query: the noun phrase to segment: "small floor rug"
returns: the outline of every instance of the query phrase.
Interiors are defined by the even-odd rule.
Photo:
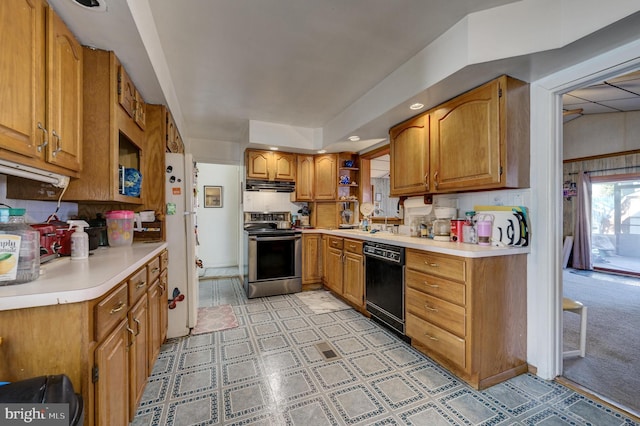
[[[196,325],[191,331],[191,335],[196,335],[229,329],[238,327],[238,322],[232,307],[231,305],[226,304],[212,307],[204,307],[198,308],[198,317]]]
[[[323,290],[316,290],[312,291],[307,291],[295,294],[305,305],[315,313],[325,313],[343,310],[350,309],[351,307],[334,296],[329,291]]]

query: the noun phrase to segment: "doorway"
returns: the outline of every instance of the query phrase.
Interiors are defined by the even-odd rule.
[[[600,103],[606,96],[594,97],[597,89],[610,89],[608,82],[640,77],[636,71],[587,87],[573,90],[563,96],[563,138],[564,167],[563,236],[573,235],[573,224],[578,210],[574,189],[577,174],[587,172],[590,182],[591,207],[588,216],[591,221],[587,229],[591,238],[590,252],[593,269],[579,270],[568,268],[562,271],[560,296],[582,303],[587,320],[585,330],[581,329],[580,317],[575,311],[563,310],[560,318],[562,377],[579,388],[627,411],[640,413],[640,406],[633,396],[640,392],[640,358],[633,342],[640,342],[640,313],[637,309],[640,298],[640,256],[636,249],[640,246],[640,175],[637,171],[640,165],[640,147],[629,150],[626,128],[638,116],[640,93],[628,92],[622,94],[633,107],[616,110]],[[566,351],[579,348],[580,336],[584,331],[586,338],[586,351],[584,356],[576,355],[563,356]],[[635,275],[632,279],[614,274]],[[597,110],[605,107],[611,110]]]

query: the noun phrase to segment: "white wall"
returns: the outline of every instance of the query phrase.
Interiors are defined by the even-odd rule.
[[[244,199],[243,204],[243,210],[247,212],[290,212],[293,214],[297,214],[297,212],[302,206],[308,203],[294,203],[290,201],[291,194],[287,193],[261,192],[245,191],[243,195]]]
[[[203,262],[204,268],[235,266],[239,265],[238,253],[241,246],[241,236],[239,232],[240,189],[241,171],[240,166],[198,163],[198,196],[199,206],[197,210],[198,233],[199,239],[198,256]],[[223,186],[222,208],[204,208],[204,190],[204,186]]]
[[[564,136],[563,155],[565,160],[606,154],[616,152],[622,152],[640,149],[640,110],[631,112],[595,114],[583,116],[570,121],[564,125]]]

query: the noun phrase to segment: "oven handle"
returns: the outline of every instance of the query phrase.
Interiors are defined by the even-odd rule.
[[[252,241],[266,241],[264,240],[273,241],[279,241],[294,240],[299,239],[302,237],[300,236],[249,236],[249,240]]]

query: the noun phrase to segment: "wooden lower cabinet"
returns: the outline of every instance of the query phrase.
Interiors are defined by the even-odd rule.
[[[130,379],[129,374],[129,350],[128,345],[129,339],[127,329],[128,323],[127,319],[123,319],[94,352],[95,359],[94,378],[98,375],[99,379],[96,381],[94,406],[95,414],[95,425],[126,425],[129,421],[129,404],[128,391]],[[85,412],[85,421],[92,425],[91,420],[87,418]]]
[[[127,331],[130,333],[129,338],[129,365],[130,369],[129,390],[129,421],[132,421],[149,375],[148,350],[149,331],[148,320],[148,299],[146,293],[129,312],[129,322]]]
[[[343,238],[328,236],[323,236],[323,251],[324,255],[323,282],[327,288],[337,294],[342,295],[343,289],[343,252],[342,248],[343,244]]]
[[[306,233],[302,235],[302,242],[303,246],[302,253],[302,280],[303,290],[311,285],[321,283],[322,279],[322,234],[314,234]]]
[[[355,240],[325,235],[323,238],[324,259],[323,280],[325,287],[348,302],[363,313],[365,303],[364,296],[364,267],[362,249],[363,242],[359,240]]]
[[[85,426],[127,425],[133,417],[162,344],[166,336],[167,321],[166,260],[167,252],[163,251],[100,298],[83,302],[0,311],[0,336],[4,339],[0,348],[0,377],[12,382],[49,374],[66,374],[70,379],[76,392],[83,395]],[[153,284],[148,287],[149,277],[157,276]],[[53,325],[59,332],[51,333]]]
[[[358,240],[344,239],[344,260],[343,283],[343,297],[354,305],[362,309],[365,305],[364,294],[364,257],[362,253],[363,242]]]
[[[412,345],[447,368],[476,389],[483,389],[527,371],[526,352],[526,254],[477,258],[464,258],[407,248],[405,278],[406,335],[412,339]]]

